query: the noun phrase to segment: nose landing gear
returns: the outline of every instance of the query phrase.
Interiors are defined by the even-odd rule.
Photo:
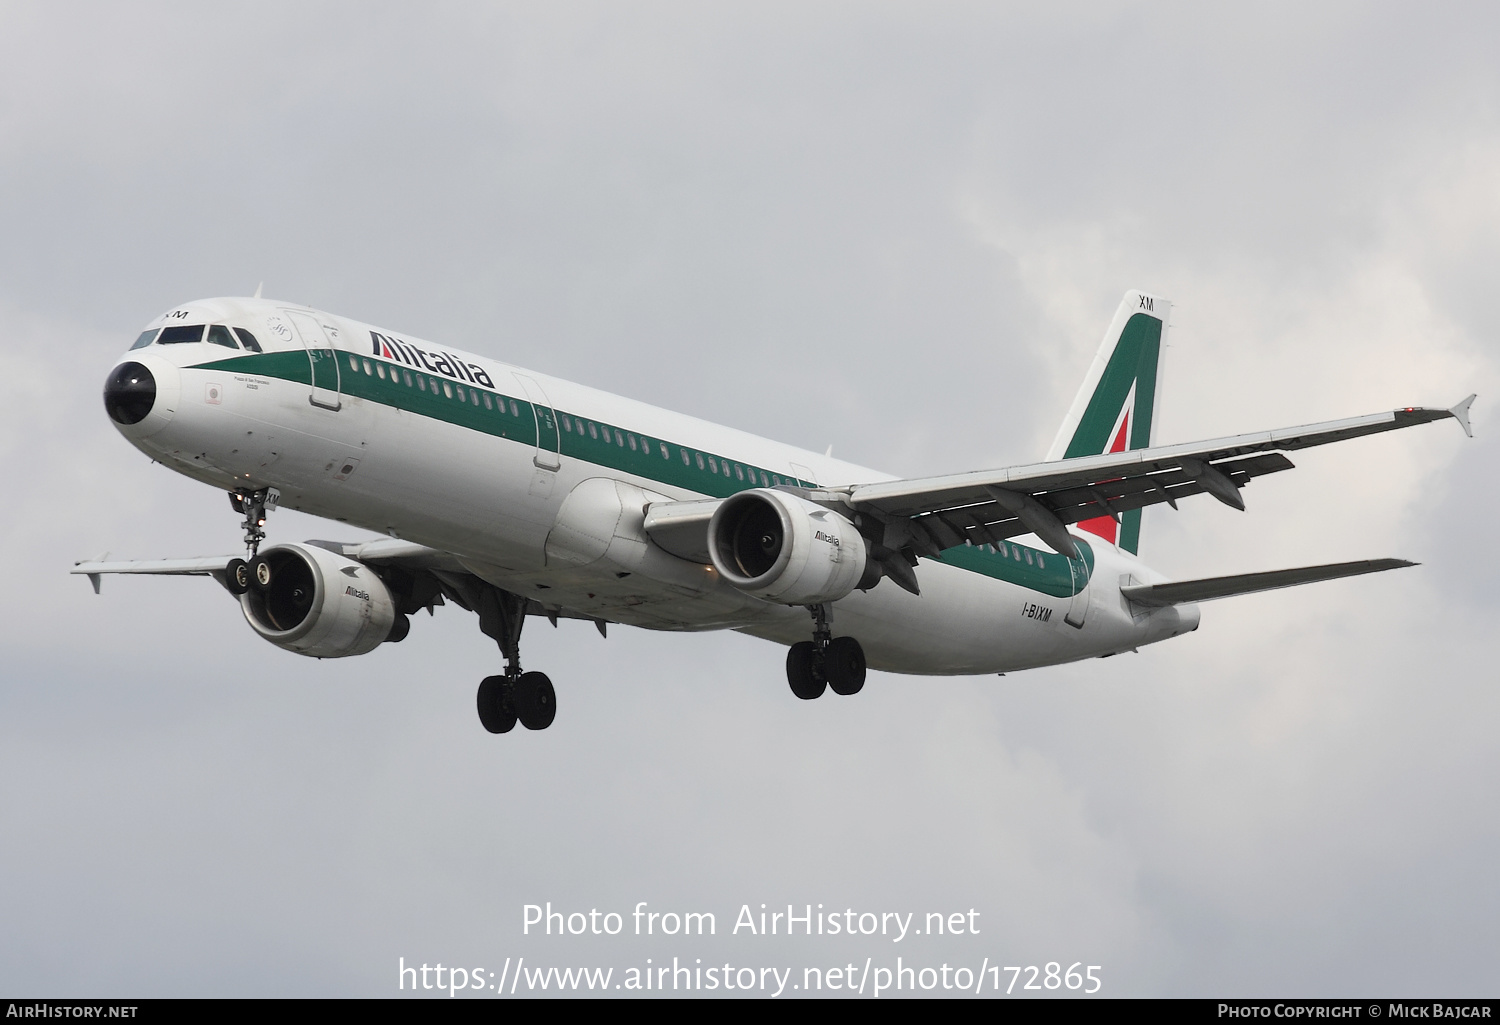
[[[811,700],[821,696],[826,688],[831,688],[836,694],[851,695],[860,692],[865,682],[866,662],[862,647],[854,637],[831,637],[831,609],[825,604],[807,606],[814,620],[813,640],[795,643],[789,650],[786,665],[788,683],[795,696],[804,700]]]
[[[243,514],[244,540],[247,552],[247,559],[232,559],[226,566],[226,585],[233,595],[241,595],[253,587],[263,592],[271,586],[273,574],[271,564],[258,556],[259,545],[265,538],[264,526],[270,512],[279,504],[280,494],[274,487],[254,490],[242,490],[229,493],[230,504],[237,513]]]
[[[255,560],[259,545],[266,536],[263,528],[269,515],[279,504],[280,492],[273,487],[254,490],[241,490],[228,493],[231,505],[236,512],[244,515],[244,542],[246,546],[248,559]]]

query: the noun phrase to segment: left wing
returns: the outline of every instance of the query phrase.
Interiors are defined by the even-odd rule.
[[[422,583],[404,589],[415,605],[407,611],[444,604],[444,596],[466,610],[480,612],[482,620],[494,603],[493,596],[499,589],[478,576],[453,554],[395,538],[378,538],[370,541],[350,543],[314,540],[305,543],[385,571],[397,570],[410,577],[424,578]],[[223,555],[181,559],[147,560],[107,562],[102,559],[76,562],[70,573],[88,577],[97,595],[103,574],[182,575],[209,576],[228,588],[227,565],[237,556]],[[518,595],[525,602],[524,615],[546,617],[555,627],[559,619],[575,619],[593,622],[602,634],[606,631],[604,619]]]
[[[966,543],[994,543],[1019,534],[1034,533],[1058,553],[1078,557],[1065,525],[1165,502],[1176,508],[1177,499],[1205,492],[1238,510],[1245,508],[1238,491],[1254,477],[1291,468],[1294,464],[1282,453],[1454,417],[1471,437],[1467,411],[1475,395],[1448,409],[1410,407],[1385,413],[1200,442],[1073,458],[998,470],[834,488],[855,512],[868,513],[885,524],[883,546],[894,553],[906,548],[927,556]]]
[[[75,563],[71,573],[77,575],[87,575],[96,594],[100,593],[101,575],[106,574],[189,575],[212,576],[222,582],[228,563],[234,556],[219,556],[181,559],[108,562],[103,560],[81,561]]]

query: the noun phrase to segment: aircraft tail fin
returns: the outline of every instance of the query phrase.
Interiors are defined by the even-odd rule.
[[[1046,457],[1051,460],[1141,449],[1154,444],[1162,360],[1171,305],[1167,299],[1138,291],[1127,292],[1114,316],[1096,357]],[[1117,519],[1107,516],[1080,521],[1076,526],[1135,554],[1139,549],[1141,509],[1124,512]]]

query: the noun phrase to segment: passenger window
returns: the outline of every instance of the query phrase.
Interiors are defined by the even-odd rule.
[[[404,382],[407,387],[411,387],[413,383],[411,374],[407,371],[402,371]]]
[[[242,328],[234,328],[234,332],[238,337],[245,349],[259,353],[263,351],[260,345],[252,333],[246,329]]]
[[[716,464],[714,456],[709,456],[707,460],[709,471],[716,474],[718,473],[718,468]]]
[[[384,364],[378,363],[375,366],[379,378],[383,380],[386,378],[386,372]],[[396,371],[392,370],[392,380]],[[365,371],[368,372],[368,365]]]
[[[588,427],[589,433],[592,439],[597,440],[598,436],[597,426],[593,422],[589,422]]]
[[[565,431],[571,433],[572,429],[570,418],[566,415],[560,415],[559,418]]]
[[[682,460],[685,465],[690,465],[690,457],[688,451],[684,448],[680,450]]]
[[[660,442],[660,448],[661,454],[664,459],[668,459],[670,458],[668,446],[665,442]]]
[[[1036,563],[1039,568],[1045,568],[1045,565],[1042,554],[1039,551],[1036,556]]]
[[[483,400],[486,409],[492,409],[493,407],[490,394],[486,392],[487,393],[483,393]]]
[[[703,454],[701,452],[695,454],[698,467],[701,471],[705,469],[705,462]]]
[[[194,343],[202,340],[205,329],[204,325],[177,325],[164,328],[157,341],[161,345],[171,344]]]
[[[373,369],[368,359],[363,361],[363,372],[368,376],[373,376]],[[355,357],[350,357],[351,369],[358,371],[360,367],[356,362]]]
[[[734,468],[739,480],[743,481],[745,477],[743,469],[739,464],[735,464]]]
[[[351,370],[356,372],[360,369],[358,359],[351,355],[349,359]],[[371,372],[368,361],[365,361],[365,372],[368,376]]]
[[[509,403],[511,414],[515,417],[519,418],[521,414],[519,406],[515,400],[511,399]]]
[[[726,461],[722,463],[722,472],[727,477],[732,477],[732,472],[730,462]]]
[[[762,470],[759,475],[762,487],[770,487],[770,481],[766,472]]]
[[[616,442],[618,447],[624,447],[625,443],[623,432],[622,433],[617,427],[614,431]]]
[[[456,390],[458,400],[462,402],[467,401],[464,389],[459,385]]]
[[[151,329],[142,333],[131,347],[132,350],[142,348],[150,344],[155,339],[158,329]]]
[[[629,448],[633,451],[637,451],[637,440],[635,435],[631,434],[628,437]]]
[[[426,391],[426,379],[419,376],[416,379],[416,383],[419,390]]]
[[[1028,549],[1025,553],[1026,560],[1028,564],[1032,564],[1032,552]]]
[[[223,325],[213,325],[208,329],[207,342],[238,350],[239,346],[227,327]]]
[[[439,390],[439,382],[435,379],[431,379],[431,388],[435,395]],[[452,397],[451,385],[446,382],[443,383],[443,388],[449,398]]]
[[[470,394],[471,404],[477,407],[479,405],[480,401],[479,393],[473,389],[470,389]]]

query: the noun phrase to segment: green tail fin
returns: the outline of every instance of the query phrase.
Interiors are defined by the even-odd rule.
[[[1164,345],[1171,303],[1163,298],[1137,291],[1126,293],[1112,321],[1094,361],[1048,453],[1049,460],[1141,449],[1153,444]],[[1096,535],[1134,554],[1139,552],[1141,509],[1122,512],[1119,524],[1107,516],[1078,522],[1077,528]]]

